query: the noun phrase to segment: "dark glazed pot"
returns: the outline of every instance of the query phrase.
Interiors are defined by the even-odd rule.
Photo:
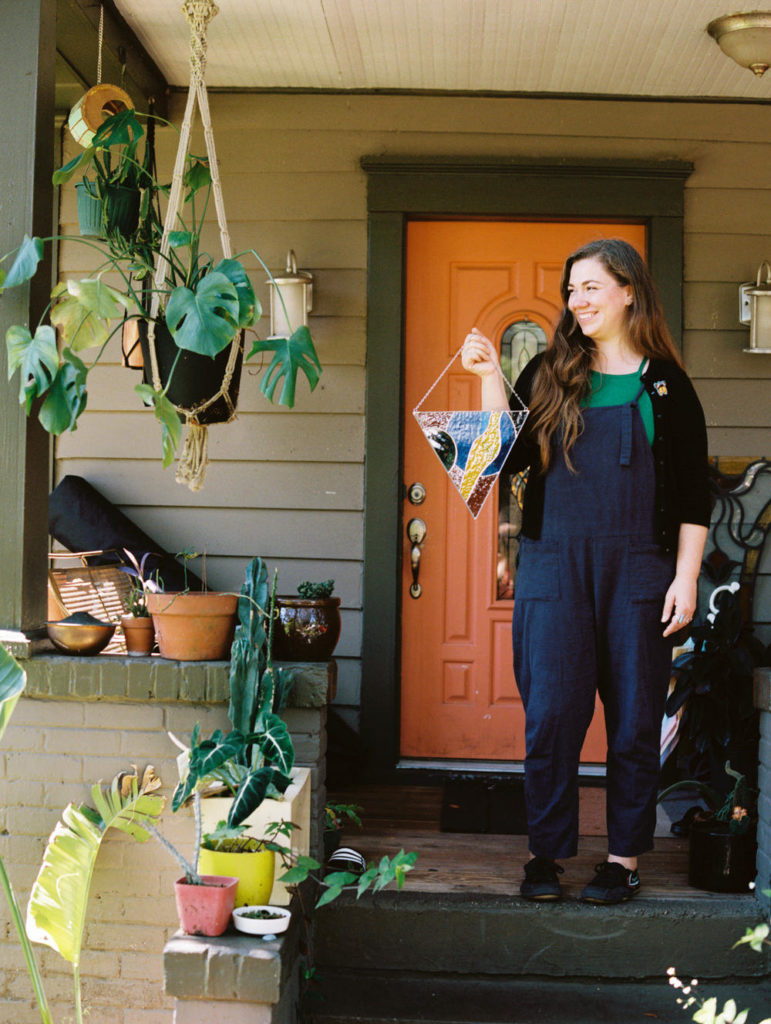
[[[736,893],[747,891],[756,874],[756,839],[754,826],[744,834],[731,834],[727,823],[710,820],[695,820],[690,829],[688,882],[691,886],[708,891]]]
[[[279,617],[275,624],[273,638],[273,656],[276,660],[295,661],[326,661],[330,659],[339,639],[341,626],[339,609],[340,599],[335,597],[320,599],[306,599],[288,596],[278,596],[277,601]]]

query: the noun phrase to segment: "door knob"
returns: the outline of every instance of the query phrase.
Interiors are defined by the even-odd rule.
[[[422,587],[418,580],[421,555],[421,546],[425,539],[427,531],[425,522],[418,518],[412,518],[407,525],[407,536],[411,544],[410,560],[412,575],[412,582],[409,589],[410,596],[415,599],[420,598],[422,591]]]
[[[426,495],[426,487],[421,483],[417,481],[409,486],[407,494],[409,502],[415,505],[420,505],[425,501]]]

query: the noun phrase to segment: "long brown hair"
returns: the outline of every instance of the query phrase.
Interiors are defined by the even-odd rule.
[[[631,285],[633,292],[632,302],[627,311],[627,337],[630,347],[641,357],[652,357],[671,361],[682,367],[682,363],[665,320],[653,280],[637,250],[622,239],[602,239],[591,242],[572,253],[567,259],[562,274],[560,289],[564,306],[551,342],[544,354],[533,384],[530,406],[532,430],[539,445],[543,470],[550,465],[555,434],[560,438],[567,466],[573,470],[569,452],[584,427],[580,403],[590,392],[590,375],[596,351],[595,341],[584,334],[568,306],[568,287],[573,263],[587,258],[596,257],[621,286]]]

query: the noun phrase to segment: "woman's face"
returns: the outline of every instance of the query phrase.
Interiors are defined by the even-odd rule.
[[[571,267],[568,289],[568,306],[585,335],[600,343],[617,339],[623,339],[626,333],[627,311],[632,302],[633,292],[631,285],[621,285],[596,256],[576,261]]]

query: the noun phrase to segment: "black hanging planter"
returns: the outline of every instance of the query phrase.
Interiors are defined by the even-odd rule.
[[[214,357],[178,349],[165,323],[157,322],[155,330],[155,346],[161,383],[165,387],[178,353],[182,352],[173,373],[167,396],[176,407],[187,411],[194,410],[220,391],[230,355],[230,344]],[[238,353],[234,370],[227,391],[229,402],[222,395],[200,412],[195,414],[196,421],[202,425],[228,422],[237,404],[243,355],[243,331],[238,337]],[[148,325],[146,321],[137,321],[139,328],[139,338],[142,351],[144,382],[152,385],[152,366],[148,337]]]
[[[104,186],[104,219],[108,236],[116,234],[126,239],[131,237],[138,228],[141,196],[139,188],[134,187],[115,185]]]
[[[756,831],[754,825],[743,834],[731,834],[728,823],[706,819],[693,821],[690,831],[688,881],[691,886],[707,891],[732,893],[747,892],[756,875]]]

